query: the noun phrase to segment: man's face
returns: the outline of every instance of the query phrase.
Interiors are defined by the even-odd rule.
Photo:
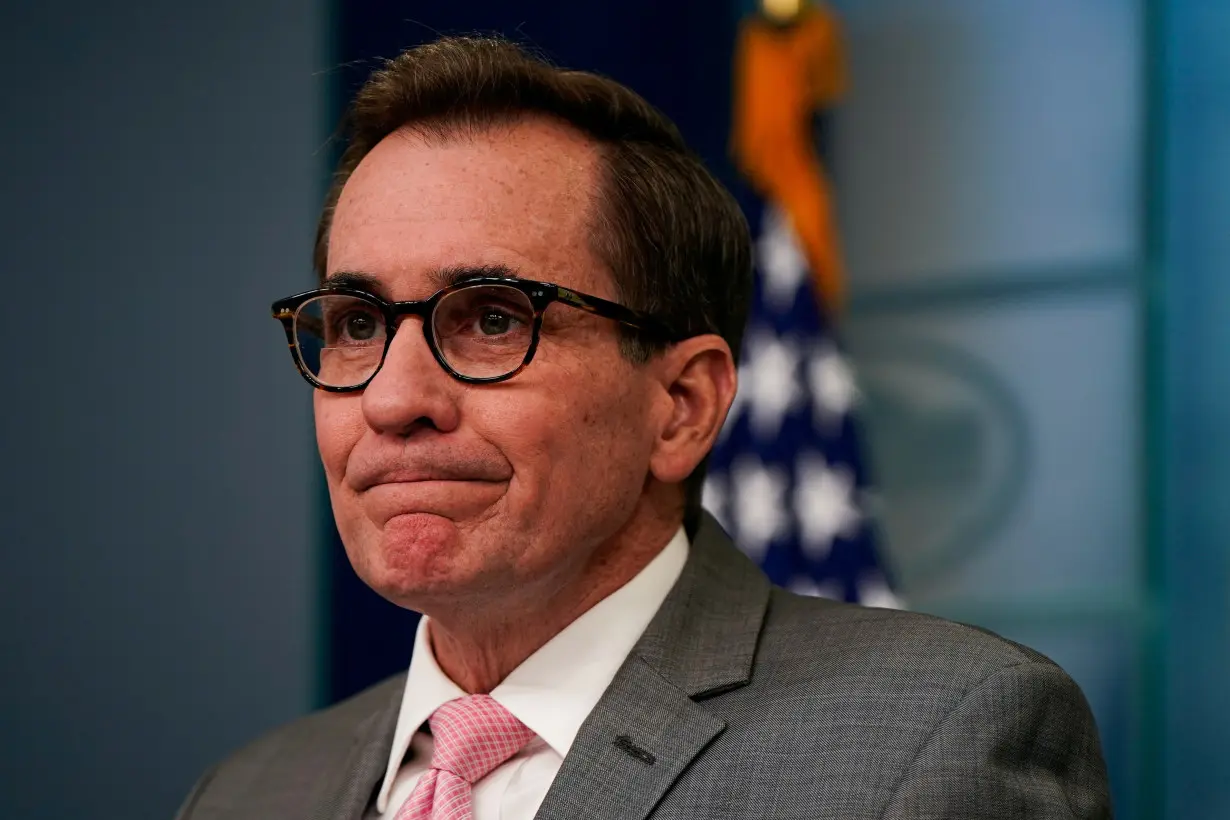
[[[316,431],[338,527],[352,564],[368,585],[399,605],[422,609],[433,602],[550,594],[603,556],[635,509],[645,484],[653,442],[654,390],[648,367],[636,367],[620,355],[616,324],[555,303],[546,312],[539,346],[530,366],[506,382],[471,386],[449,377],[431,356],[419,318],[405,318],[397,331],[382,369],[361,393],[315,393]],[[439,290],[442,272],[500,266],[526,278],[548,281],[608,299],[616,298],[610,273],[589,247],[589,222],[599,175],[596,148],[564,127],[530,119],[486,134],[428,141],[407,130],[388,137],[365,158],[345,186],[333,219],[327,271],[366,274],[379,294],[390,300],[420,300]]]

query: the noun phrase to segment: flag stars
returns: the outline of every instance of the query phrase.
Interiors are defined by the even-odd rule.
[[[799,520],[801,543],[806,553],[815,560],[822,560],[828,556],[836,537],[854,537],[864,518],[854,500],[854,477],[846,467],[831,468],[821,457],[807,456],[800,461],[794,495],[794,508]]]
[[[755,457],[744,457],[734,464],[731,471],[731,481],[739,490],[731,497],[738,543],[753,560],[760,561],[773,541],[788,531],[790,518],[784,501],[789,478],[781,469],[766,467]]]
[[[807,265],[786,215],[776,207],[770,205],[765,208],[763,219],[763,231],[757,243],[756,254],[758,263],[763,273],[761,280],[765,301],[778,310],[789,310],[794,304],[797,294],[807,275]]]
[[[894,594],[882,576],[877,572],[872,577],[863,579],[858,585],[859,602],[864,606],[891,609],[900,609],[904,608],[902,601]]]
[[[809,359],[807,367],[808,381],[812,396],[816,423],[830,428],[841,420],[853,407],[860,397],[853,371],[846,360],[831,343],[823,345],[819,351]]]
[[[727,514],[728,494],[727,483],[725,479],[714,474],[709,474],[705,480],[702,492],[702,507],[711,513],[725,529],[730,530],[729,518]]]
[[[855,457],[848,462],[841,455],[854,452],[853,427],[845,423],[863,400],[851,365],[828,332],[824,315],[815,315],[808,264],[786,213],[770,204],[764,209],[760,236],[756,240],[757,295],[738,373],[739,387],[719,437],[702,500],[749,558],[763,565],[770,550],[774,551],[773,571],[784,576],[776,579],[800,593],[887,607],[898,604],[877,563],[869,532],[861,537],[871,518],[864,506],[874,500],[862,485]]]
[[[820,597],[835,600],[845,600],[845,596],[841,585],[836,581],[831,579],[821,583],[806,575],[797,575],[790,582],[787,588],[798,594],[813,597]]]
[[[796,376],[801,358],[796,347],[768,332],[761,332],[748,343],[746,363],[740,368],[740,405],[749,406],[749,421],[754,435],[764,440],[771,439],[779,432],[785,416],[801,403],[803,395]]]

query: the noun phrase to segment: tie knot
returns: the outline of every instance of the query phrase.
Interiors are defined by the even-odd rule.
[[[433,737],[434,748],[430,768],[451,772],[473,785],[519,751],[534,737],[534,733],[506,709],[488,695],[471,695],[447,702],[435,711],[429,721]]]

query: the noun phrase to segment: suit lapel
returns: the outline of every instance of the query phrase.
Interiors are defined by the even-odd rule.
[[[540,820],[639,820],[647,815],[692,760],[725,726],[650,668],[642,659],[634,658],[623,666],[607,692],[617,696],[604,698],[585,723],[536,816]]]
[[[747,684],[770,590],[768,581],[755,565],[738,552],[714,520],[704,514],[678,582],[583,726],[537,814],[537,820],[563,820],[580,816],[597,820],[643,820],[693,760],[727,725],[704,708],[703,699]]]
[[[680,578],[632,652],[691,697],[698,699],[745,684],[750,680],[754,656],[772,587],[760,569],[739,551],[711,515],[704,513],[690,549],[689,557]]]
[[[390,687],[392,693],[387,703],[358,725],[350,748],[340,765],[325,774],[318,783],[318,797],[309,803],[314,807],[311,820],[361,820],[376,786],[385,773],[405,683],[405,675],[397,677]]]

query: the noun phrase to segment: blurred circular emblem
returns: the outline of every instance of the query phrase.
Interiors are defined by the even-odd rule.
[[[957,347],[930,340],[893,338],[891,347],[873,344],[858,347],[856,359],[864,396],[862,416],[872,468],[871,482],[882,502],[876,512],[898,589],[907,596],[922,589],[987,545],[992,536],[1002,527],[1021,498],[1029,467],[1028,427],[1023,409],[1006,384],[990,366]]]

